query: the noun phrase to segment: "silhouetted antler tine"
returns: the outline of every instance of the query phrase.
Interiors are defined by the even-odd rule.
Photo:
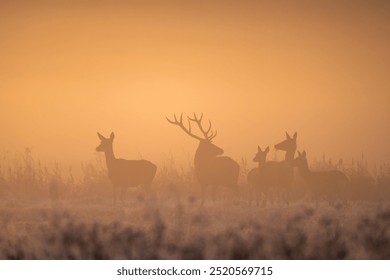
[[[188,117],[189,120],[197,122],[198,124],[201,123],[203,117],[203,113],[202,112],[200,118],[197,118],[195,111],[193,114],[195,116],[192,118]]]
[[[210,141],[216,137],[217,135],[217,129],[214,134],[212,131],[212,133],[208,138]]]
[[[188,129],[184,126],[183,121],[183,113],[181,113],[180,118],[180,120],[177,119],[176,115],[174,115],[174,120],[170,120],[167,116],[166,118],[168,122],[174,125],[175,125],[179,126],[182,130],[192,137],[197,139],[200,140],[204,140],[204,139],[198,136],[193,134],[191,131],[191,125],[189,121],[189,127]]]
[[[198,118],[196,115],[196,113],[194,113],[194,118],[188,117],[189,120],[196,122],[200,130],[204,136],[204,139],[207,140],[213,140],[211,139],[215,138],[216,134],[211,131],[212,126],[211,123],[210,119],[209,121],[209,126],[206,132],[202,125],[203,113],[200,114],[202,115]],[[211,132],[211,135],[208,134]]]
[[[208,135],[209,131],[210,133],[211,127],[211,122],[209,119],[209,127],[207,131],[206,130],[206,135]],[[212,132],[212,134],[213,134],[213,133]]]
[[[172,124],[177,124],[177,119],[175,114],[174,117],[175,121],[170,120],[168,117],[166,117],[167,121]]]
[[[188,123],[188,130],[191,134],[191,124],[190,120],[187,119]]]
[[[176,114],[174,114],[174,121],[170,120],[167,116],[166,118],[168,121],[169,122],[172,124],[179,125],[181,122],[182,124],[182,116],[183,114],[180,115],[180,123],[177,119]]]

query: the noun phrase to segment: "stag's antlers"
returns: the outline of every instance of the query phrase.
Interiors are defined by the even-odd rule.
[[[215,131],[215,134],[211,129],[211,122],[209,119],[209,128],[205,131],[202,125],[203,112],[200,117],[199,119],[194,112],[194,118],[191,118],[187,116],[188,124],[188,129],[184,126],[183,121],[183,112],[180,116],[180,120],[177,119],[176,115],[174,115],[174,121],[171,120],[166,117],[167,121],[172,124],[179,126],[182,130],[192,137],[199,140],[205,140],[210,141],[217,136],[217,131]],[[200,137],[196,135],[191,132],[191,121],[196,122],[200,131],[202,132],[204,138]]]

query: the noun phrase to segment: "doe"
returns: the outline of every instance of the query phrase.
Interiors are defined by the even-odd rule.
[[[157,168],[156,165],[146,160],[128,160],[116,158],[113,151],[113,147],[114,133],[111,133],[110,138],[106,138],[99,133],[96,133],[101,141],[100,145],[96,149],[97,151],[105,153],[106,162],[108,171],[108,176],[113,185],[114,203],[116,203],[117,197],[117,189],[120,189],[120,199],[122,202],[127,188],[132,187],[143,186],[148,192],[155,176]]]

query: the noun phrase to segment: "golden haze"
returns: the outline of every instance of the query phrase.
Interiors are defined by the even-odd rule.
[[[169,125],[164,117],[179,113],[204,112],[205,118],[210,118],[218,133],[214,143],[225,149],[226,154],[239,161],[241,157],[253,158],[258,144],[264,147],[273,145],[284,138],[284,131],[298,132],[298,150],[307,150],[309,161],[325,154],[337,160],[340,156],[346,160],[358,157],[363,153],[370,162],[381,162],[390,160],[389,93],[390,4],[385,1],[304,1],[294,5],[285,1],[184,1],[141,1],[54,1],[1,1],[0,6],[0,104],[1,150],[11,152],[30,147],[38,157],[50,162],[56,161],[77,165],[94,157],[98,143],[96,131],[108,136],[112,130],[116,135],[114,151],[119,158],[145,158],[158,162],[169,157],[191,160],[198,143]]]

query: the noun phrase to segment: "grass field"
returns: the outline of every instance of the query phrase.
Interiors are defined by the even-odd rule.
[[[218,193],[223,195],[201,202],[198,197],[197,185],[192,176],[191,166],[177,168],[174,163],[168,163],[159,169],[152,194],[148,194],[139,189],[129,189],[123,202],[113,206],[111,185],[106,177],[104,166],[98,162],[85,165],[83,169],[84,178],[78,180],[56,168],[48,170],[34,160],[27,150],[22,159],[6,167],[2,164],[0,182],[0,259],[390,259],[390,227],[389,174],[384,166],[376,176],[371,175],[362,167],[355,166],[348,172],[353,188],[347,201],[332,201],[316,199],[306,193],[305,188],[300,188],[298,182],[292,199],[287,202],[277,197],[264,199],[258,204],[249,201],[244,173],[242,177],[240,197],[229,195],[229,190],[219,189]],[[241,170],[246,170],[244,163]]]

